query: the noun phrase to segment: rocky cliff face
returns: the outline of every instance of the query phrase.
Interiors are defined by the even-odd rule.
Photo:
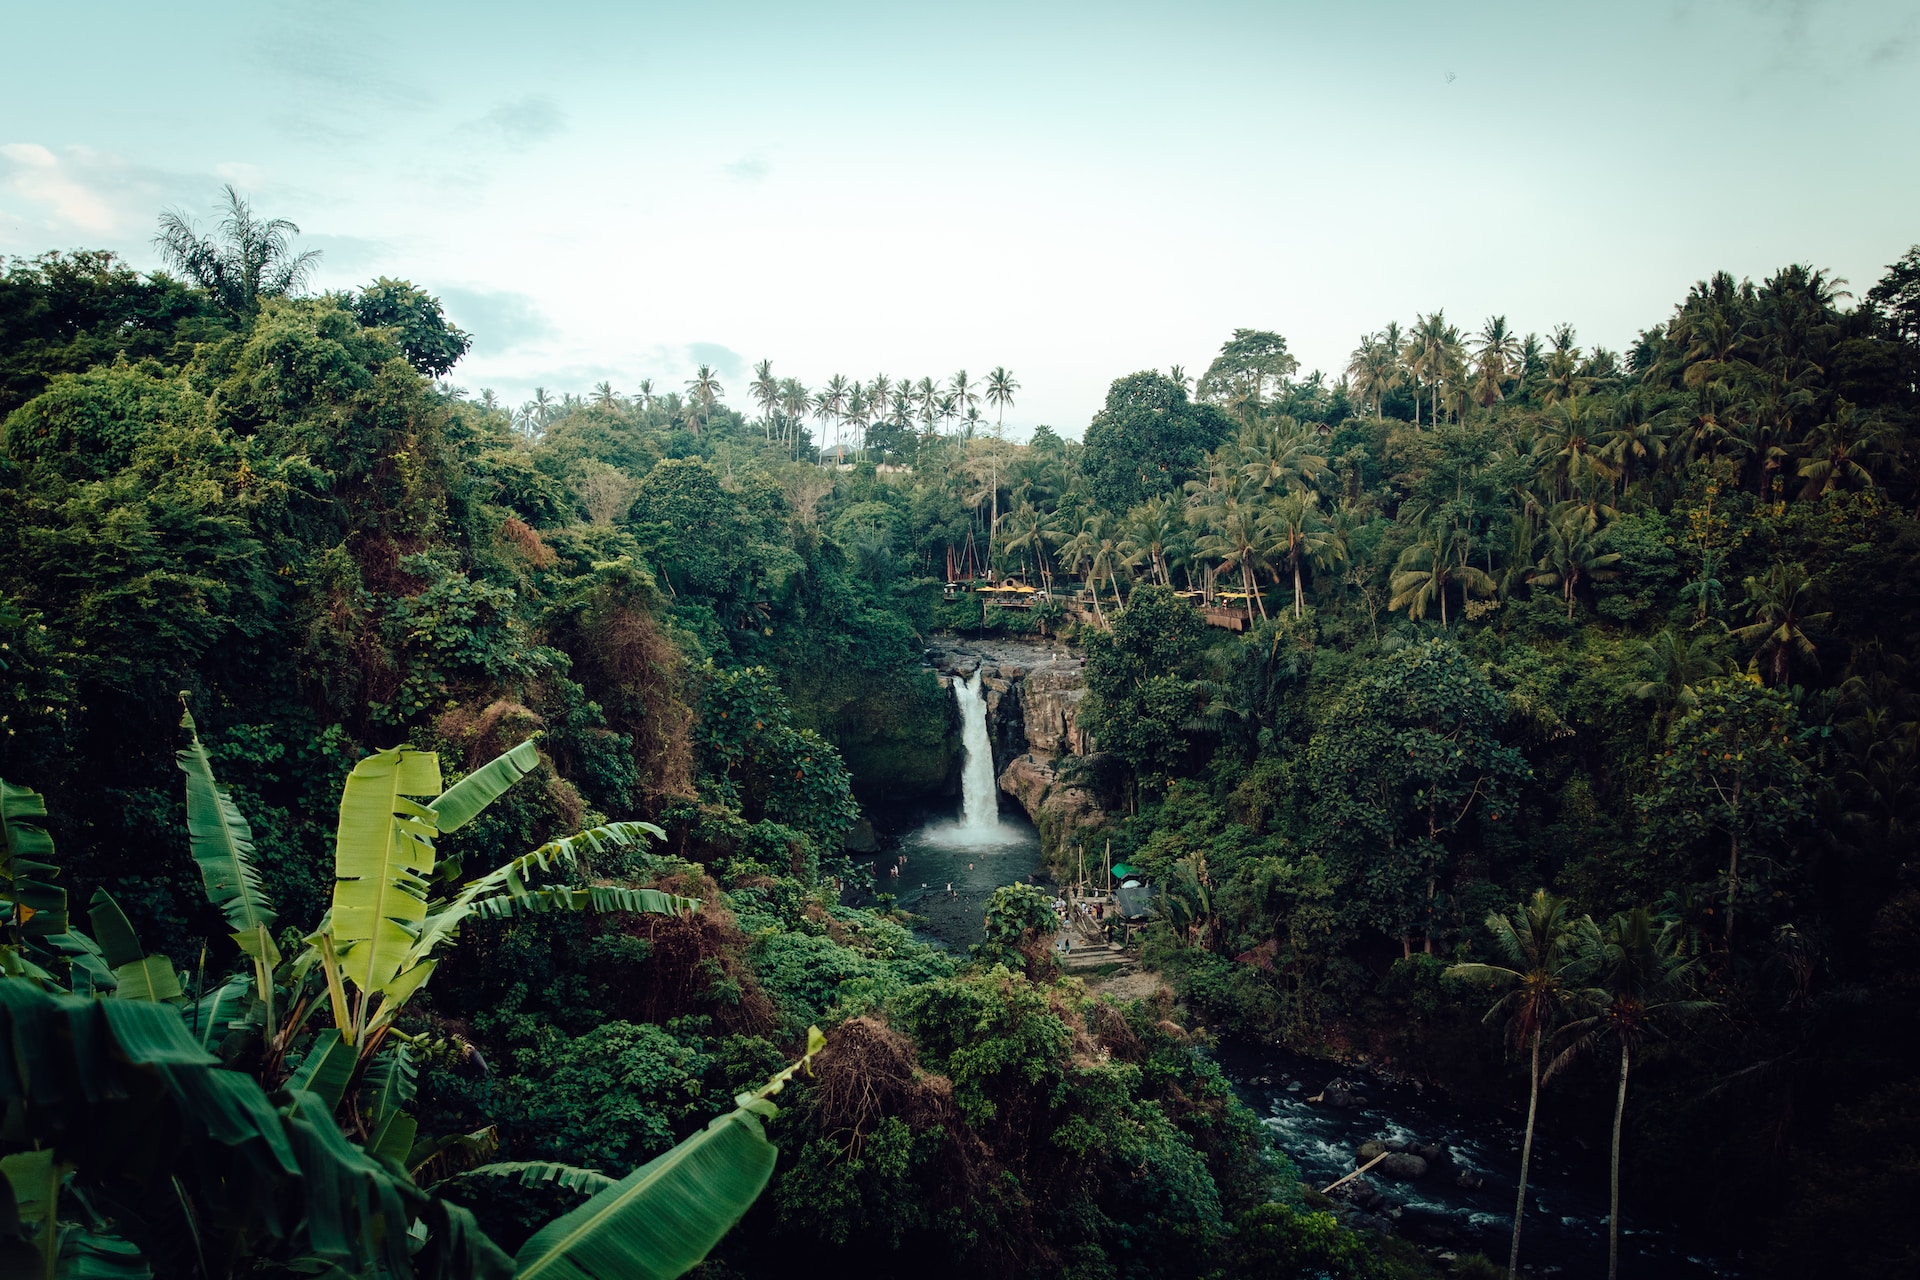
[[[981,674],[999,788],[1019,803],[1040,831],[1044,850],[1053,855],[1107,824],[1108,810],[1118,805],[1119,762],[1097,751],[1077,722],[1078,708],[1086,693],[1081,659],[1059,644],[1011,641],[958,642],[929,652],[929,659],[945,680]]]

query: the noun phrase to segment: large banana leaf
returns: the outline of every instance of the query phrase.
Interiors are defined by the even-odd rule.
[[[587,1194],[595,1194],[615,1186],[617,1180],[596,1170],[547,1161],[518,1161],[486,1164],[459,1174],[447,1181],[486,1177],[510,1178],[530,1188],[550,1186]]]
[[[529,739],[497,757],[444,792],[428,806],[438,817],[437,830],[444,833],[458,829],[477,815],[522,777],[538,766],[538,754],[533,741]]]
[[[701,900],[651,889],[596,885],[583,888],[543,888],[524,893],[500,895],[475,901],[472,905],[473,914],[485,918],[507,918],[515,915],[544,913],[552,911],[575,912],[590,910],[597,912],[619,911],[654,914],[675,914],[700,910]]]
[[[228,795],[215,781],[208,755],[200,741],[192,715],[184,712],[180,726],[192,735],[190,745],[176,753],[177,764],[186,776],[186,804],[190,851],[199,868],[209,900],[224,912],[234,933],[263,938],[277,917],[252,862],[254,847],[250,828]]]
[[[441,789],[437,755],[402,747],[376,753],[358,762],[343,786],[337,831],[331,926],[342,974],[367,994],[378,990],[397,975],[427,916],[427,873],[433,868],[436,814],[406,796],[437,796]]]
[[[452,936],[461,922],[474,913],[478,902],[504,893],[518,897],[531,893],[525,879],[532,873],[577,866],[583,851],[597,852],[603,848],[632,846],[647,838],[664,839],[665,831],[650,822],[618,821],[549,842],[464,885],[449,903],[430,914],[406,960],[409,967],[424,960],[438,944]]]
[[[49,993],[23,981],[0,978],[0,1108],[16,1120],[11,1139],[57,1148],[75,1163],[75,1190],[96,1193],[105,1189],[134,1222],[179,1222],[190,1194],[209,1256],[270,1263],[316,1258],[352,1274],[411,1275],[417,1280],[502,1280],[511,1275],[509,1260],[476,1229],[466,1212],[424,1195],[410,1182],[348,1142],[322,1106],[301,1107],[297,1116],[277,1107],[251,1076],[225,1069],[195,1041],[176,1009],[160,1004],[93,1000]],[[74,1263],[99,1266],[129,1253],[102,1236],[98,1255]],[[426,1226],[426,1243],[409,1259],[407,1222],[415,1217]],[[169,1155],[155,1160],[158,1140]]]
[[[818,1028],[810,1028],[807,1054],[756,1092],[739,1096],[736,1109],[543,1228],[527,1241],[515,1259],[518,1280],[673,1280],[698,1263],[755,1202],[770,1177],[777,1153],[763,1131],[761,1117],[775,1113],[770,1098],[825,1045]]]
[[[104,890],[96,890],[89,903],[89,919],[106,964],[111,967],[116,985],[114,995],[122,999],[148,1001],[170,1001],[182,998],[184,994],[171,961],[164,956],[150,956],[144,952],[129,920],[114,898]]]
[[[43,798],[33,790],[0,781],[0,888],[7,917],[4,923],[18,930],[22,937],[43,937],[63,933],[67,928],[67,900],[65,891],[48,883],[58,872],[52,861],[54,855],[52,839],[45,826],[47,812]]]

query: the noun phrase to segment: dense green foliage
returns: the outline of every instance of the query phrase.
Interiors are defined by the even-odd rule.
[[[1372,1274],[1406,1265],[1298,1201],[1295,1183],[1167,1003],[1098,1000],[1054,972],[1045,895],[1010,888],[988,910],[988,941],[966,958],[924,947],[899,916],[843,905],[865,874],[842,841],[861,813],[940,794],[954,771],[951,709],[919,652],[937,628],[1063,633],[1087,654],[1084,722],[1118,786],[1112,848],[1160,890],[1146,952],[1210,1026],[1331,1051],[1361,1049],[1490,1100],[1526,1095],[1480,992],[1447,968],[1497,958],[1487,921],[1549,886],[1616,957],[1653,956],[1709,1014],[1636,1039],[1620,1157],[1626,1221],[1650,1204],[1738,1240],[1770,1274],[1909,1268],[1915,993],[1920,485],[1914,254],[1852,308],[1821,272],[1791,266],[1757,285],[1714,276],[1623,355],[1512,335],[1498,317],[1465,340],[1439,313],[1365,337],[1340,381],[1300,373],[1280,335],[1240,329],[1195,385],[1179,370],[1121,377],[1079,444],[1043,427],[1020,446],[988,428],[1018,388],[1010,374],[801,385],[759,365],[739,413],[709,367],[679,392],[537,396],[517,411],[440,383],[467,345],[424,290],[386,278],[355,294],[303,296],[290,226],[258,222],[235,195],[218,239],[175,219],[167,245],[186,282],[83,252],[11,263],[0,277],[0,775],[50,802],[9,829],[9,899],[40,911],[51,877],[99,899],[97,957],[15,911],[10,953],[82,991],[137,986],[190,1010],[230,987],[312,994],[303,1016],[346,1042],[385,1024],[424,1045],[407,1158],[366,1185],[407,1205],[465,1206],[500,1250],[538,1249],[540,1223],[689,1139],[827,1027],[827,1045],[782,1098],[770,1186],[708,1265],[716,1276],[810,1269],[1012,1275]],[[334,804],[351,772],[433,751],[455,785],[531,737],[498,801],[438,834],[434,882],[406,890],[430,920],[482,869],[632,817],[659,823],[662,845],[594,838],[573,884],[543,878],[467,904],[431,968],[340,906]],[[1576,1054],[1543,1085],[1548,1129],[1603,1140],[1625,1071]],[[991,569],[1053,589],[1030,611],[941,598],[939,579]],[[269,1096],[292,1078],[325,1083],[330,1049],[221,1060]],[[244,828],[269,922],[236,922],[222,834]],[[361,1073],[337,1097],[353,1151],[382,1148],[365,1115],[386,1084]],[[295,963],[333,904],[339,994]],[[206,749],[191,768],[177,724],[184,690]],[[182,810],[181,768],[221,780]]]
[[[584,1222],[613,1257],[677,1272],[771,1175],[770,1189],[707,1265],[718,1276],[858,1266],[864,1273],[1192,1275],[1230,1265],[1243,1221],[1297,1191],[1288,1169],[1165,1004],[1120,1006],[1057,978],[1040,935],[1053,917],[1037,894],[1008,910],[1001,951],[964,960],[917,942],[902,918],[841,905],[864,874],[841,844],[861,807],[939,793],[951,773],[950,707],[918,653],[933,624],[934,572],[974,523],[962,448],[901,428],[892,438],[937,481],[900,483],[872,465],[826,472],[792,420],[747,422],[707,371],[686,396],[567,398],[514,414],[436,383],[467,346],[423,290],[386,278],[353,295],[301,296],[291,227],[260,221],[235,196],[217,234],[170,221],[169,250],[192,283],[132,273],[104,255],[55,255],[8,268],[0,304],[7,394],[0,514],[0,771],[6,791],[6,994],[17,1053],[101,1052],[114,1064],[23,1057],[7,1100],[37,1116],[4,1147],[22,1225],[0,1224],[0,1247],[62,1250],[61,1274],[108,1264],[158,1273],[540,1274]],[[764,1142],[767,1078],[808,1051],[814,1022],[830,1039],[789,1084]],[[172,1146],[132,1151],[125,1107],[146,1107]],[[1306,1216],[1300,1248],[1358,1252],[1354,1239]],[[56,884],[99,895],[83,934]],[[647,1224],[699,1220],[673,1252]],[[44,1093],[60,1071],[106,1093]],[[1055,439],[1047,463],[1065,493],[1069,448]],[[1018,385],[1001,369],[985,386],[1002,408]],[[651,1181],[687,1160],[705,1181]]]

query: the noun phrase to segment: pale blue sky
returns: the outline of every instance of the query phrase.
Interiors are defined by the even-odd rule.
[[[1920,6],[1909,3],[1320,4],[262,4],[69,3],[8,16],[8,74],[0,84],[0,254],[101,245],[153,266],[152,221],[163,204],[205,216],[221,182],[234,181],[262,212],[294,218],[326,255],[317,283],[337,288],[396,273],[439,293],[479,341],[454,381],[519,400],[533,387],[679,385],[703,357],[721,363],[737,405],[743,364],[764,356],[805,381],[1013,369],[1025,387],[1008,425],[1082,428],[1113,377],[1143,367],[1200,369],[1236,325],[1284,332],[1307,367],[1341,368],[1360,333],[1438,306],[1466,328],[1499,311],[1524,332],[1571,320],[1585,341],[1621,347],[1712,269],[1759,275],[1795,259],[1833,268],[1862,292],[1920,233]]]

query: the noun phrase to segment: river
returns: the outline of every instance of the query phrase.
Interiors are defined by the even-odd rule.
[[[1521,1132],[1505,1115],[1473,1113],[1426,1089],[1276,1048],[1228,1042],[1212,1051],[1239,1098],[1260,1117],[1306,1181],[1318,1188],[1354,1170],[1354,1151],[1363,1141],[1437,1145],[1445,1152],[1424,1177],[1412,1183],[1365,1175],[1381,1199],[1372,1205],[1372,1220],[1416,1241],[1481,1252],[1504,1264],[1516,1193]],[[1018,811],[1000,812],[977,674],[952,681],[961,717],[965,751],[960,812],[931,812],[875,860],[876,887],[923,920],[918,935],[931,944],[958,950],[983,938],[983,910],[994,889],[1016,881],[1045,879],[1038,832]],[[1596,1134],[1597,1149],[1586,1149],[1537,1135],[1522,1244],[1522,1271],[1532,1275],[1604,1275],[1606,1252],[1606,1134]],[[1707,1280],[1740,1274],[1726,1263],[1685,1247],[1670,1226],[1630,1218],[1621,1240],[1621,1272],[1641,1280]],[[1356,1086],[1357,1102],[1346,1108],[1308,1101],[1337,1078]]]
[[[1425,1177],[1411,1183],[1365,1175],[1386,1202],[1375,1211],[1393,1221],[1396,1232],[1419,1241],[1481,1251],[1504,1265],[1515,1203],[1522,1130],[1504,1115],[1472,1112],[1429,1090],[1271,1047],[1223,1042],[1214,1054],[1237,1094],[1261,1118],[1308,1183],[1321,1187],[1354,1170],[1357,1145],[1368,1140],[1439,1145],[1445,1153]],[[1604,1275],[1606,1258],[1607,1134],[1595,1133],[1596,1145],[1589,1150],[1536,1135],[1521,1253],[1522,1270],[1530,1274]],[[1669,1224],[1652,1223],[1630,1215],[1621,1240],[1621,1274],[1651,1280],[1699,1280],[1740,1274],[1725,1262],[1687,1248]],[[1355,1086],[1364,1103],[1344,1108],[1309,1101],[1336,1078]],[[1460,1185],[1462,1172],[1481,1184],[1476,1188]],[[1550,1091],[1541,1106],[1553,1105]]]

